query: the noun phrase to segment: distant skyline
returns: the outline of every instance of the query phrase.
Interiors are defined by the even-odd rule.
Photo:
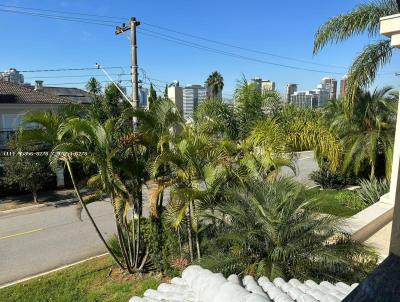
[[[328,46],[316,56],[312,55],[313,38],[319,26],[331,17],[348,11],[356,5],[365,1],[344,0],[331,2],[323,2],[319,0],[300,1],[252,1],[250,6],[247,2],[217,1],[134,1],[123,0],[118,2],[85,0],[77,1],[40,1],[17,0],[13,1],[0,1],[0,29],[2,41],[0,49],[0,71],[13,67],[22,70],[93,67],[96,62],[106,66],[122,66],[124,70],[114,69],[109,71],[117,81],[120,73],[129,73],[130,51],[128,35],[115,36],[113,27],[133,16],[143,22],[138,33],[138,49],[141,78],[146,81],[153,79],[159,90],[163,90],[167,81],[179,80],[181,84],[203,84],[209,74],[215,70],[219,71],[225,79],[224,95],[232,95],[237,81],[244,76],[249,80],[256,76],[276,82],[278,92],[284,92],[287,83],[297,83],[299,91],[313,89],[323,77],[335,77],[339,83],[354,58],[371,39],[366,36],[357,37],[339,45]],[[27,82],[32,82],[36,79],[44,80],[44,85],[68,83],[64,86],[85,87],[79,82],[86,82],[90,75],[97,75],[100,81],[107,80],[99,70],[23,73]],[[396,51],[391,63],[382,70],[373,86],[399,86],[400,81],[394,74],[400,62],[399,55]],[[54,10],[117,17],[111,18],[53,13],[44,10]],[[235,48],[173,32],[181,32],[237,46]],[[40,12],[6,7],[1,5],[30,7],[44,9]],[[72,22],[60,20],[71,17],[103,25]],[[287,68],[277,65],[287,65],[297,68],[324,71],[316,72]],[[165,27],[175,31],[165,31],[155,26]],[[49,14],[58,16],[51,19],[44,16]],[[120,79],[129,79],[129,75],[123,75]],[[41,13],[40,17],[31,15]]]

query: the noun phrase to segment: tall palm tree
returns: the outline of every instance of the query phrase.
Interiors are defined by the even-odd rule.
[[[305,199],[303,189],[293,182],[287,179],[282,179],[273,182],[255,181],[249,183],[244,187],[235,189],[227,193],[227,200],[217,207],[216,215],[211,215],[222,223],[215,240],[210,241],[209,250],[214,252],[209,256],[202,259],[202,265],[224,273],[251,274],[258,276],[267,276],[272,279],[277,277],[306,279],[310,278],[322,280],[341,280],[356,281],[364,277],[370,267],[366,264],[374,265],[375,257],[372,252],[358,243],[352,241],[349,236],[341,231],[339,227],[341,223],[339,218],[320,214],[312,201]]]
[[[222,76],[218,71],[213,71],[208,77],[205,83],[207,87],[211,88],[211,98],[217,98],[222,90],[224,86],[224,80]]]
[[[33,124],[37,127],[33,129],[25,128],[19,129],[18,138],[19,143],[23,144],[30,143],[38,143],[43,144],[50,150],[59,151],[62,153],[50,153],[52,154],[49,159],[52,166],[59,167],[61,161],[65,163],[69,172],[73,186],[81,208],[85,211],[97,234],[110,254],[121,268],[125,270],[124,266],[110,248],[109,246],[87,207],[87,203],[98,199],[99,196],[93,195],[87,197],[83,197],[76,183],[76,179],[71,164],[73,159],[64,152],[74,152],[79,151],[75,148],[63,148],[65,141],[70,139],[60,135],[64,128],[64,124],[68,122],[69,119],[76,118],[83,112],[77,107],[73,105],[62,108],[59,112],[49,111],[36,111],[28,112],[23,118],[23,125],[29,125]]]
[[[314,43],[314,55],[330,42],[334,43],[338,43],[348,39],[353,36],[360,35],[366,33],[371,37],[375,38],[379,38],[380,18],[385,16],[400,13],[400,1],[392,0],[372,0],[367,3],[356,6],[351,12],[334,17],[321,26],[317,31]],[[356,96],[358,88],[364,88],[373,82],[380,67],[386,64],[390,61],[394,49],[390,44],[390,39],[386,39],[377,41],[367,45],[354,61],[349,71],[348,76],[347,91],[345,99],[346,111],[350,111],[354,104],[357,100]]]
[[[91,94],[96,97],[100,95],[102,90],[102,88],[101,84],[95,77],[91,77],[88,81],[85,88],[87,89],[85,90]]]
[[[392,91],[391,87],[387,87],[380,89],[375,89],[372,93],[368,91],[358,91],[355,106],[352,115],[348,116],[340,106],[336,108],[337,112],[331,120],[331,129],[339,138],[344,150],[344,159],[342,165],[344,170],[352,169],[356,175],[367,172],[370,178],[377,176],[384,176],[389,177],[391,173],[391,166],[394,144],[395,123],[396,115],[396,106],[397,102],[392,100],[390,96]],[[379,166],[386,167],[379,172]]]
[[[117,236],[122,254],[123,258],[123,266],[117,259],[116,261],[130,273],[141,272],[147,268],[149,251],[140,247],[143,240],[141,232],[142,198],[141,190],[143,183],[143,176],[144,166],[138,158],[133,158],[131,161],[119,160],[120,152],[117,140],[118,130],[113,119],[109,119],[103,124],[96,120],[92,120],[79,118],[71,118],[61,125],[58,135],[62,142],[52,150],[55,155],[54,160],[59,160],[57,154],[64,152],[84,152],[84,157],[78,159],[84,164],[92,165],[96,167],[96,173],[88,180],[88,184],[98,190],[98,195],[105,194],[109,197],[114,210],[115,219],[117,228]],[[130,180],[133,184],[133,192],[130,192],[128,187],[122,176],[122,173],[119,167],[125,167],[125,175],[132,176],[135,178]],[[70,171],[70,158],[60,157],[64,159]],[[134,155],[140,157],[140,153]],[[131,215],[128,214],[131,207]],[[125,153],[125,149],[121,152]]]

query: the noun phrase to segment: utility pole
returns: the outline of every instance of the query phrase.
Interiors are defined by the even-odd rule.
[[[132,17],[129,21],[129,27],[122,23],[122,26],[117,26],[115,32],[116,36],[129,30],[131,31],[131,71],[132,93],[132,104],[134,109],[137,109],[139,106],[139,102],[138,79],[138,75],[137,52],[137,40],[136,29],[141,23],[135,19],[137,18]],[[136,116],[133,119],[134,128],[136,129],[138,122]]]

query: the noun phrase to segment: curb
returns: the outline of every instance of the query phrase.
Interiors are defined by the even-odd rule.
[[[72,204],[76,203],[78,200],[77,198],[68,198],[70,199],[61,200],[54,202],[51,203],[34,205],[23,207],[8,210],[0,211],[0,216],[12,213],[21,212],[27,210],[39,208],[54,206],[56,207],[61,205],[65,205]]]
[[[98,258],[103,256],[108,255],[108,253],[104,253],[99,255],[90,257],[86,259],[82,260],[66,265],[56,268],[46,272],[41,273],[31,276],[15,281],[1,285],[0,288],[1,289],[11,286],[16,285],[20,283],[28,281],[32,279],[50,274],[67,268],[86,262],[90,260]]]

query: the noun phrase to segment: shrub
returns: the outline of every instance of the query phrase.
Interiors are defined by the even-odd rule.
[[[149,250],[149,256],[151,263],[155,270],[160,271],[171,276],[178,275],[187,265],[187,260],[180,255],[179,241],[178,236],[174,230],[165,222],[163,218],[159,219],[151,218],[142,218],[141,224],[143,237],[142,239],[146,244],[146,246]],[[118,258],[122,259],[122,254],[117,236],[114,234],[108,241],[109,246]]]
[[[335,197],[335,198],[340,204],[352,209],[358,210],[362,210],[363,209],[367,206],[361,198],[358,193],[353,191],[346,190],[338,193]]]
[[[367,206],[371,205],[378,201],[379,201],[380,197],[388,192],[389,192],[390,186],[389,182],[385,179],[377,180],[379,179],[373,178],[369,180],[364,179],[359,182],[361,188],[357,191],[357,192],[359,196]]]
[[[319,170],[314,172],[310,175],[310,179],[312,180],[319,185],[324,189],[341,189],[349,185],[356,183],[356,182],[353,176],[345,175],[339,172],[333,172],[327,169],[323,168]]]

